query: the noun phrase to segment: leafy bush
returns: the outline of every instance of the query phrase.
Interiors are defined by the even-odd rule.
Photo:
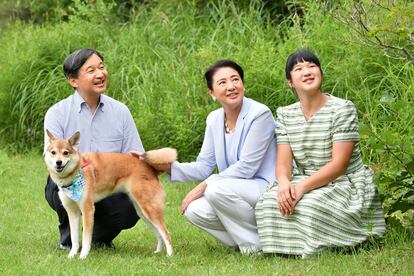
[[[68,21],[69,17],[75,15],[79,15],[79,8],[84,7],[88,7],[89,12],[100,11],[110,11],[110,17],[116,17],[124,21],[128,20],[132,11],[137,8],[143,5],[143,0],[77,0],[21,0],[17,1],[11,0],[3,0],[0,4],[0,25],[6,25],[11,22],[19,20],[36,24],[59,23],[59,22]],[[102,9],[103,6],[109,6],[105,10]],[[88,11],[83,8],[84,13]]]
[[[414,4],[405,1],[347,1],[344,8],[340,8],[334,13],[334,17],[344,24],[349,33],[342,33],[342,40],[355,45],[362,45],[366,48],[376,51],[380,49],[383,55],[402,62],[397,62],[387,59],[380,58],[376,53],[377,59],[364,59],[372,71],[361,81],[362,90],[368,93],[355,93],[355,97],[358,97],[362,111],[363,124],[361,128],[361,134],[363,139],[364,151],[373,167],[377,172],[375,180],[380,188],[384,201],[385,212],[390,222],[396,222],[414,231],[414,130],[413,126],[414,118],[414,63],[414,57],[412,53],[414,45],[412,34],[413,25],[412,16],[414,9]]]
[[[414,24],[413,18],[414,8],[414,3],[408,1],[367,0],[363,1],[347,1],[345,5],[341,5],[335,15],[342,22],[349,27],[349,31],[348,40],[359,43],[364,46],[375,47],[382,50],[386,56],[396,59],[405,59],[414,62],[414,38],[413,34]]]
[[[370,152],[373,166],[377,173],[375,180],[381,190],[384,201],[385,212],[391,222],[401,223],[405,227],[414,229],[414,155],[413,100],[414,68],[412,63],[396,64],[390,62],[386,65],[378,64],[383,70],[382,74],[370,75],[370,81],[376,83],[367,88],[371,94],[377,97],[365,98],[367,109],[363,117],[368,117],[361,129],[361,133],[365,143],[365,150]]]

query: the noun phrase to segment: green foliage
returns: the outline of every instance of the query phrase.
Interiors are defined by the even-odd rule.
[[[115,12],[116,2],[112,1],[97,0],[92,3],[89,1],[85,2],[81,0],[73,0],[73,4],[68,8],[71,14],[69,18],[74,24],[78,23],[79,24],[86,22],[99,25],[104,24],[103,26],[105,27],[109,25],[118,23],[118,19]]]
[[[9,0],[3,0],[0,4],[0,25],[17,20],[20,20],[37,24],[52,23],[67,21],[70,16],[78,16],[77,11],[85,12],[89,14],[94,11],[103,11],[101,8],[107,5],[111,8],[105,11],[111,10],[111,14],[105,14],[126,21],[134,18],[136,14],[145,9],[150,9],[154,7],[172,9],[176,6],[187,1],[177,0],[80,0],[21,0],[17,1]],[[300,11],[301,4],[307,1],[303,0],[275,1],[239,0],[236,1],[238,9],[249,9],[252,3],[261,5],[261,8],[271,15],[275,22],[279,22],[292,11]],[[216,0],[193,0],[188,2],[197,7],[197,9],[202,10],[211,5],[222,5],[230,1]]]
[[[1,4],[0,3],[1,17],[0,24],[5,24],[8,22],[16,20],[30,21],[38,24],[46,22],[57,22],[63,19],[67,18],[67,10],[72,0],[21,0],[17,1],[3,0]]]
[[[67,55],[78,48],[87,47],[96,48],[103,53],[110,75],[109,95],[127,104],[133,114],[146,149],[170,146],[177,148],[180,161],[193,160],[201,146],[207,114],[219,106],[209,98],[203,75],[205,69],[219,59],[228,58],[236,60],[245,70],[246,95],[266,104],[273,110],[297,100],[286,84],[284,69],[287,56],[298,48],[308,48],[316,52],[322,63],[324,74],[324,91],[354,101],[360,113],[361,131],[361,148],[365,162],[377,171],[375,180],[384,199],[384,206],[389,220],[402,223],[409,228],[413,225],[413,197],[412,168],[414,152],[413,104],[414,100],[414,69],[411,61],[390,59],[375,47],[363,47],[350,41],[350,26],[338,20],[337,11],[332,17],[332,8],[337,1],[312,2],[289,1],[288,11],[292,12],[281,20],[274,17],[271,11],[263,8],[262,1],[243,1],[240,5],[233,1],[157,1],[137,2],[130,10],[130,21],[126,23],[118,13],[121,2],[97,0],[93,5],[77,0],[72,3],[67,22],[58,22],[35,26],[18,22],[3,30],[0,39],[0,72],[0,120],[1,143],[13,152],[35,148],[40,152],[43,141],[43,117],[49,106],[73,93],[62,74],[62,62]],[[382,24],[392,24],[392,17],[386,17],[386,13],[372,13],[369,18],[380,24],[382,17],[387,18]],[[403,29],[408,13],[395,9],[394,14],[402,14],[399,23]],[[352,8],[347,0],[342,2],[344,14]],[[375,35],[383,37],[382,30]]]
[[[101,17],[100,20],[107,20],[114,19],[117,21],[128,21],[135,11],[143,8],[149,5],[148,1],[142,0],[20,0],[16,1],[12,0],[2,0],[0,3],[0,26],[9,24],[18,21],[22,21],[37,24],[47,24],[68,21],[70,17],[77,16],[81,16],[85,15],[89,19],[93,17]],[[91,14],[95,12],[97,14]]]
[[[348,32],[341,35],[343,41],[365,45],[374,50],[378,48],[382,49],[384,55],[393,59],[406,60],[402,62],[396,62],[381,59],[376,52],[377,60],[366,60],[371,70],[361,82],[362,90],[369,92],[355,94],[360,100],[363,117],[361,133],[363,139],[364,151],[373,167],[377,172],[375,180],[381,191],[384,201],[385,212],[389,222],[393,224],[397,223],[414,230],[414,130],[413,126],[414,118],[414,69],[413,60],[414,41],[412,36],[414,4],[406,1],[357,1],[336,10],[335,17],[341,21]]]
[[[361,129],[361,135],[364,140],[366,148],[370,153],[374,168],[377,172],[375,180],[381,189],[384,202],[384,208],[390,222],[397,222],[408,228],[414,229],[414,129],[412,125],[414,121],[412,103],[414,99],[413,89],[414,79],[414,71],[411,62],[404,65],[390,63],[386,65],[375,64],[383,68],[383,73],[376,75],[371,75],[371,80],[375,83],[370,86],[370,93],[378,98],[375,103],[366,101],[367,110],[363,116],[368,117]]]
[[[346,38],[350,41],[365,45],[382,49],[384,54],[392,58],[409,60],[414,63],[414,39],[413,35],[414,25],[413,17],[414,11],[414,2],[410,1],[367,0],[362,1],[345,1],[345,5],[339,6],[336,13],[336,17],[342,22],[349,27],[349,34]]]

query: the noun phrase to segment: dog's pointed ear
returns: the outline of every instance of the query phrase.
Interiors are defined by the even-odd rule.
[[[72,135],[69,139],[70,140],[68,140],[71,146],[75,148],[77,148],[79,146],[80,138],[80,132],[78,131]]]
[[[50,141],[56,140],[56,139],[48,129],[46,129],[46,132],[49,138],[49,142]]]

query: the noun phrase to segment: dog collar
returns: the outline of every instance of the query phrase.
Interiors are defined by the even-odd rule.
[[[81,169],[85,168],[86,166],[90,165],[90,162],[89,161],[85,161],[81,167]]]
[[[65,186],[61,187],[61,191],[67,196],[71,199],[75,201],[79,201],[82,195],[84,188],[85,181],[84,178],[83,171],[81,170],[80,169],[79,173],[71,183],[67,186]]]

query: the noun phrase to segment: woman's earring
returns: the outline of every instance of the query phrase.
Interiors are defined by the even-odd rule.
[[[216,101],[216,97],[213,95],[211,95],[213,101]]]

